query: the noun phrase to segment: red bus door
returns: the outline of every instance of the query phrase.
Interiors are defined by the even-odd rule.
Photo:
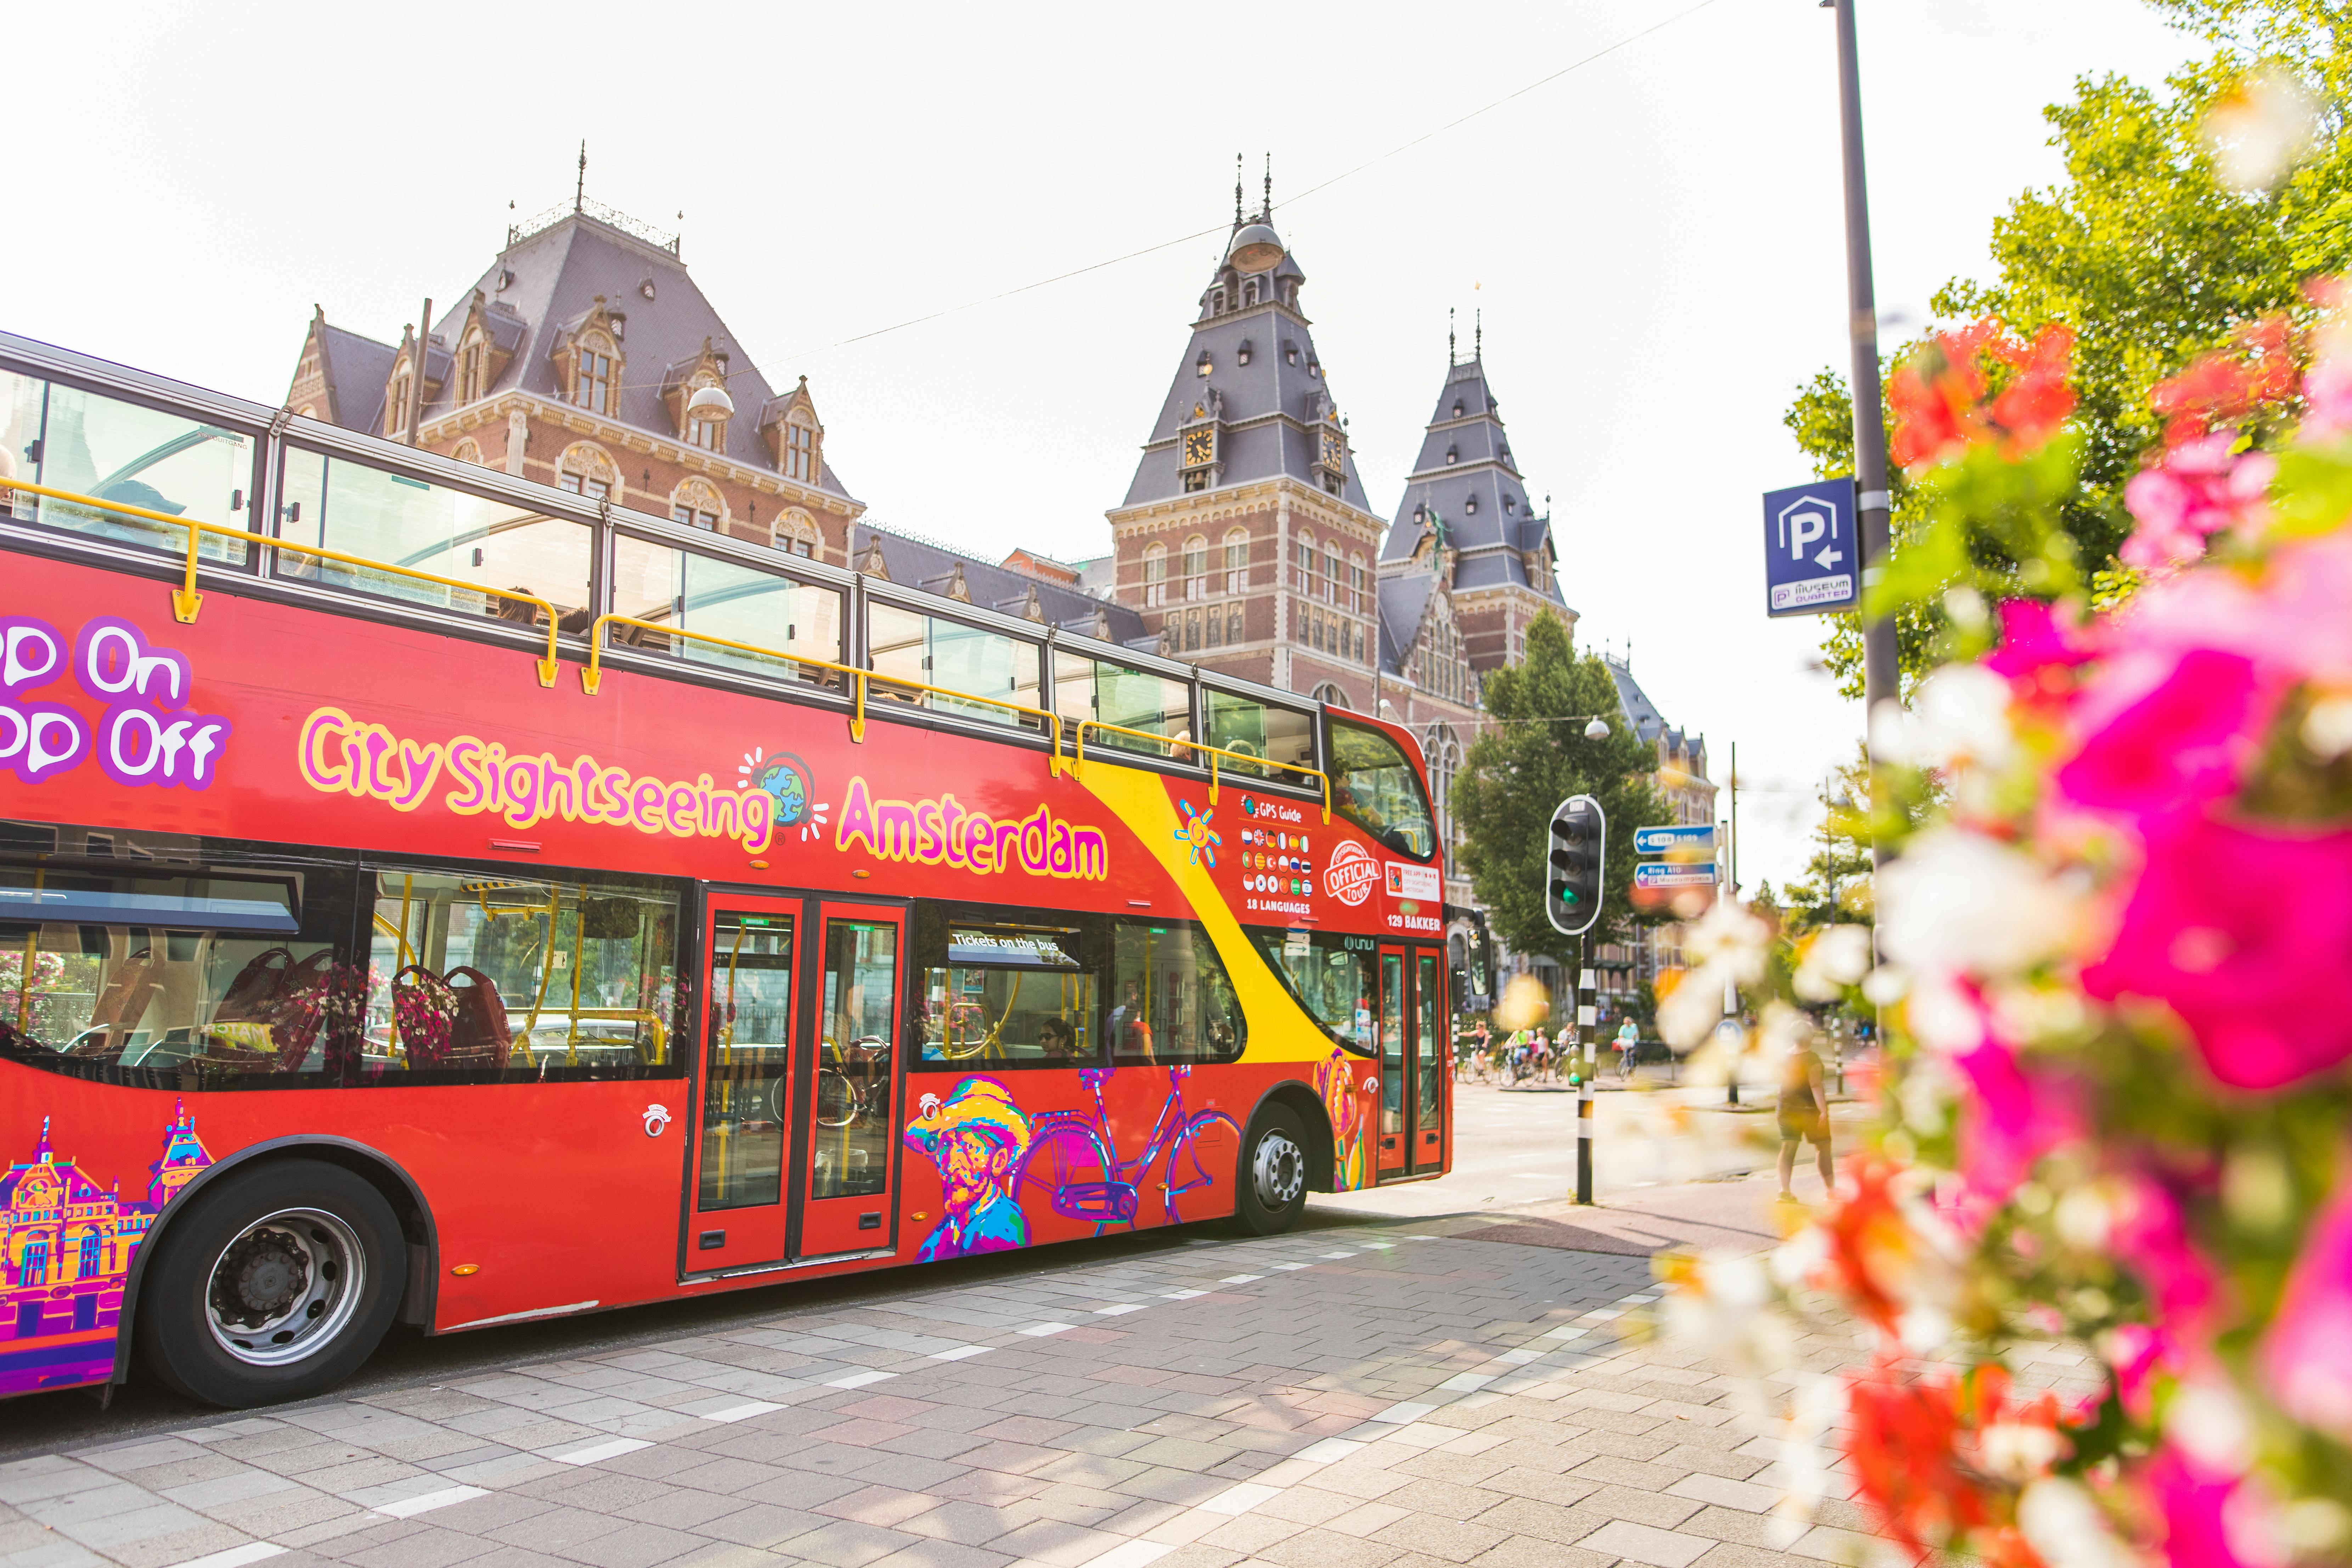
[[[1452,1042],[1450,1038],[1444,973],[1438,952],[1422,951],[1415,955],[1416,1066],[1412,1106],[1413,1143],[1412,1167],[1417,1173],[1434,1171],[1442,1164],[1444,1097],[1451,1080]]]
[[[810,952],[816,1026],[808,1042],[807,1114],[800,1120],[795,1169],[802,1196],[794,1256],[804,1258],[887,1247],[893,1240],[889,1218],[901,1111],[898,1005],[903,978],[904,910],[898,908],[825,901],[814,923],[821,934]]]
[[[1378,1037],[1381,1056],[1378,1168],[1381,1174],[1403,1173],[1409,1169],[1408,1108],[1410,1076],[1407,1068],[1409,1044],[1406,958],[1402,949],[1382,947],[1379,959]]]
[[[786,1254],[788,1213],[783,1195],[784,1145],[792,1120],[792,1039],[796,1031],[795,941],[802,910],[798,900],[714,899],[705,932],[709,971],[704,991],[699,1067],[700,1107],[685,1265],[687,1272],[782,1261]]]

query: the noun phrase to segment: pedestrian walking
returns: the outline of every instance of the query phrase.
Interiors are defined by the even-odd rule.
[[[1639,1042],[1639,1034],[1635,1023],[1629,1017],[1622,1022],[1616,1035],[1615,1045],[1620,1054],[1619,1069],[1621,1079],[1631,1081]]]
[[[1826,1194],[1834,1180],[1828,1105],[1822,1061],[1806,1041],[1792,1045],[1782,1061],[1777,1114],[1780,1142],[1779,1154],[1780,1200],[1796,1202],[1791,1184],[1800,1143],[1810,1141],[1814,1146],[1817,1164]]]

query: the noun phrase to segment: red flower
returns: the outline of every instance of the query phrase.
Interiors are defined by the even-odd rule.
[[[1890,1187],[1900,1168],[1877,1156],[1863,1153],[1850,1165],[1853,1185],[1822,1223],[1829,1246],[1829,1262],[1843,1289],[1859,1312],[1886,1334],[1895,1334],[1905,1306],[1897,1291],[1920,1245]]]
[[[1914,468],[1956,458],[1969,446],[1997,442],[2012,457],[2031,451],[2048,441],[2073,409],[2076,398],[2066,380],[2074,334],[2063,325],[2046,325],[2030,345],[2004,334],[1999,322],[1988,317],[1957,332],[1939,334],[1898,368],[1888,385],[1888,397],[1896,416],[1890,454],[1900,466]],[[1984,360],[2003,365],[2012,372],[2003,391],[1988,405]]]
[[[2030,452],[2049,441],[2075,405],[2075,395],[2066,380],[2075,334],[2066,327],[2054,323],[2044,326],[2030,346],[1996,336],[1989,345],[1993,353],[2017,374],[1991,405],[1991,423],[2006,436],[2011,453]]]
[[[1981,1438],[1987,1427],[2044,1427],[2053,1437],[2049,1457],[2061,1458],[2068,1448],[2055,1395],[2046,1392],[2022,1405],[2011,1405],[2010,1375],[1998,1363],[1983,1363],[1957,1377],[1945,1372],[1906,1384],[1889,1364],[1883,1363],[1850,1381],[1847,1450],[1862,1500],[1881,1517],[1887,1535],[1921,1558],[1940,1547],[1966,1548],[1994,1568],[2039,1568],[2042,1561],[1997,1508],[2011,1497],[1988,1468]]]
[[[2164,441],[2168,447],[2206,435],[2215,424],[2241,422],[2263,405],[2294,395],[2299,382],[2291,322],[2284,314],[2273,314],[2239,329],[2231,349],[2201,355],[2182,371],[2158,383],[2150,392],[2150,405],[2156,412],[2168,417]]]

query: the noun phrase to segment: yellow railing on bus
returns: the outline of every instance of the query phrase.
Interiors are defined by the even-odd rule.
[[[854,742],[864,740],[869,683],[878,682],[886,686],[992,707],[1037,720],[1050,736],[1049,770],[1058,776],[1063,757],[1062,723],[1059,716],[1043,709],[903,679],[827,660],[614,613],[600,616],[591,626],[590,658],[581,676],[583,689],[594,696],[599,690],[603,670],[600,658],[605,645],[604,627],[608,625],[628,626],[664,636],[708,644],[758,657],[832,672],[845,677],[853,692],[851,732]]]
[[[552,687],[557,674],[557,610],[551,601],[526,593],[488,589],[480,584],[320,547],[277,539],[228,526],[214,524],[14,479],[0,479],[0,495],[20,491],[188,530],[184,586],[173,591],[173,614],[181,624],[195,623],[204,596],[196,590],[199,539],[207,534],[248,544],[352,565],[537,606],[547,616],[547,656],[536,664],[541,686]]]
[[[1247,753],[1089,718],[1078,721],[1076,726],[1075,767],[1082,769],[1085,761],[1084,740],[1088,729],[1136,737],[1169,748],[1168,760],[1188,763],[1194,752],[1207,756],[1210,777],[1210,798],[1213,804],[1218,800],[1220,782],[1217,760],[1223,757],[1255,769],[1311,777],[1318,782],[1322,794],[1322,821],[1328,825],[1330,819],[1330,787],[1328,773],[1307,766],[1278,763]]]

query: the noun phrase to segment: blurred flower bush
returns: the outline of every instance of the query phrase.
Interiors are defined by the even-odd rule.
[[[1990,322],[1937,338],[1890,384],[1896,444],[1928,521],[1888,565],[1873,614],[1935,598],[1949,636],[1910,706],[1873,715],[1874,828],[1900,852],[1879,878],[1879,967],[1858,937],[1822,931],[1792,971],[1765,963],[1769,930],[1732,903],[1717,907],[1688,944],[1700,966],[1660,1010],[1668,1037],[1690,1046],[1715,1028],[1730,982],[1772,1036],[1803,1035],[1796,1003],[1869,1000],[1884,1008],[1886,1046],[1870,1145],[1847,1160],[1837,1194],[1766,1259],[1676,1259],[1669,1318],[1765,1374],[1826,1314],[1860,1325],[1871,1352],[1862,1373],[1797,1379],[1800,1426],[1837,1434],[1860,1494],[1892,1539],[1915,1551],[1960,1550],[1996,1565],[2352,1563],[2352,312],[2331,283],[2155,389],[2162,437],[2126,485],[2128,572],[2085,578],[2059,520],[2078,482],[2063,331],[2020,342]],[[2085,1402],[2021,1393],[2015,1374],[2053,1344],[2091,1354],[2104,1387]],[[1975,585],[1986,540],[1998,542],[2002,602]]]

